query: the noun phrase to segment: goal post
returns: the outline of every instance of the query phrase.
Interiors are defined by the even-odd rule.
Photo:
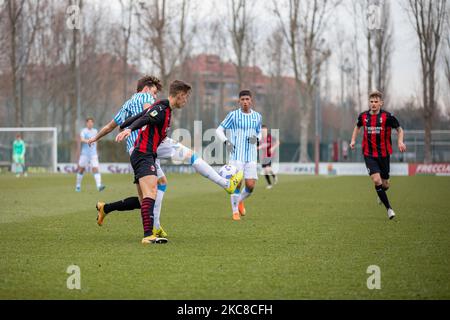
[[[20,133],[26,145],[25,164],[28,167],[34,167],[45,168],[50,171],[56,173],[57,171],[57,127],[0,127],[0,162],[3,164],[12,163],[12,144],[16,137],[16,134]]]

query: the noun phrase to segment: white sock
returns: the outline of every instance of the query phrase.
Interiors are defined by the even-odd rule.
[[[154,228],[159,229],[161,225],[160,224],[160,217],[163,199],[165,193],[166,187],[166,185],[158,185],[157,195],[156,196],[153,214],[154,214]]]
[[[83,174],[77,173],[76,182],[76,187],[81,187],[81,183],[83,178]]]
[[[251,195],[251,191],[250,193],[246,187],[245,187],[243,191],[240,196],[239,201],[240,202],[244,200],[250,196]]]
[[[101,174],[99,173],[95,173],[94,176],[97,187],[98,189],[101,185]]]
[[[231,198],[231,204],[233,213],[235,213],[239,212],[238,210],[238,206],[239,202],[240,194],[233,194],[229,197]]]
[[[197,172],[206,178],[223,188],[228,188],[229,186],[229,180],[226,179],[222,177],[208,164],[202,159],[200,158],[195,158],[195,156],[193,156],[193,160],[192,166],[196,171]]]

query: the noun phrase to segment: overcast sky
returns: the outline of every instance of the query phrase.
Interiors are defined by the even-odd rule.
[[[392,59],[392,65],[391,92],[393,98],[391,102],[394,107],[410,97],[417,97],[421,89],[419,59],[419,54],[416,35],[407,14],[403,8],[406,0],[385,0],[391,2],[392,18],[394,33],[394,47]],[[256,23],[261,32],[260,35],[261,40],[265,40],[268,35],[267,33],[279,22],[271,10],[272,5],[272,1],[254,0],[256,4],[255,8],[257,19]],[[227,0],[191,0],[195,8],[196,15],[200,21],[210,18],[213,12],[215,16],[227,13]],[[336,20],[327,27],[327,32],[331,33],[336,32],[336,28],[343,29],[348,37],[353,37],[353,18],[342,5],[332,16]],[[338,97],[340,85],[339,66],[336,55],[332,58],[329,71],[333,94]],[[359,47],[364,48],[366,42],[361,42]],[[343,3],[348,5],[349,0],[343,0]],[[116,3],[116,12],[120,10]],[[362,58],[366,58],[365,53]],[[336,44],[331,43],[332,47]],[[362,91],[365,92],[365,86]]]

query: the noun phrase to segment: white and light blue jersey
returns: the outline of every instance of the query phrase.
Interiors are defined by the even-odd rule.
[[[97,143],[93,143],[90,147],[87,143],[82,142],[81,145],[81,151],[80,155],[83,155],[88,157],[97,156]],[[97,135],[97,129],[93,128],[91,129],[85,128],[81,130],[80,136],[81,138],[87,140]]]
[[[125,102],[119,111],[114,118],[115,123],[119,126],[125,122],[125,120],[138,114],[142,112],[145,104],[151,104],[151,105],[155,103],[155,98],[149,93],[135,93],[130,99]],[[131,134],[127,139],[126,144],[128,154],[134,148],[134,144],[138,136],[139,130],[134,130]]]
[[[230,160],[235,160],[243,162],[257,162],[257,144],[251,144],[248,139],[254,136],[260,138],[260,135],[262,123],[262,118],[261,114],[253,110],[249,113],[242,112],[240,108],[229,113],[220,125],[225,129],[229,130],[231,135],[229,140],[235,145],[235,150],[231,155]]]

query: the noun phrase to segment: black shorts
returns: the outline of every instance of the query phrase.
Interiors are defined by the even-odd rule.
[[[139,179],[148,176],[157,176],[157,172],[155,162],[156,158],[156,154],[145,154],[134,149],[130,157],[130,162],[134,172],[134,183],[137,184],[139,183]]]
[[[390,178],[390,157],[369,157],[365,156],[364,158],[367,169],[370,176],[374,174],[379,173],[382,179],[387,180]]]
[[[262,168],[271,167],[272,162],[272,158],[270,157],[266,157],[268,158],[263,158],[261,162],[262,164]]]
[[[262,168],[271,167],[271,163],[272,165],[271,160],[270,162],[263,164],[262,163]]]

